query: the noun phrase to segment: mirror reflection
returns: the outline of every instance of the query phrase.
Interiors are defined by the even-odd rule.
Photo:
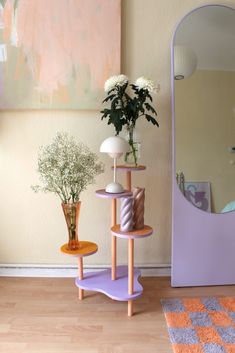
[[[205,211],[219,213],[235,210],[235,39],[235,10],[222,6],[210,5],[196,10],[187,16],[181,23],[177,30],[174,43],[174,69],[175,117],[175,150],[177,183],[187,199],[197,207]]]

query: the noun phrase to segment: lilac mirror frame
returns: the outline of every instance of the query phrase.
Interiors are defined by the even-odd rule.
[[[235,212],[231,212],[218,214],[212,213],[208,213],[197,208],[185,199],[177,184],[175,175],[176,171],[175,154],[175,115],[174,92],[174,43],[177,30],[183,19],[195,11],[205,7],[214,6],[225,7],[235,12],[233,7],[217,4],[210,4],[204,6],[198,7],[186,14],[178,24],[174,32],[171,45],[171,76],[172,98],[172,257],[171,284],[173,287],[196,286],[221,285],[235,284]]]

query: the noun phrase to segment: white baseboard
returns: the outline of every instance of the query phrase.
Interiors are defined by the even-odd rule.
[[[77,267],[72,265],[52,265],[18,264],[0,264],[0,277],[60,277],[64,278],[69,277],[77,277],[78,273]],[[171,269],[169,264],[161,264],[157,265],[142,265],[137,266],[141,271],[141,275],[144,277],[155,277],[170,276]],[[84,272],[98,271],[110,267],[105,265],[99,265],[95,266],[84,266]]]

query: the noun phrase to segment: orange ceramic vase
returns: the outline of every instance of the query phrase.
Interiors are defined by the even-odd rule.
[[[68,240],[67,249],[70,250],[75,250],[79,249],[78,230],[78,222],[80,210],[81,203],[80,201],[76,203],[62,203],[62,207],[66,221],[67,226],[68,230],[69,242]]]

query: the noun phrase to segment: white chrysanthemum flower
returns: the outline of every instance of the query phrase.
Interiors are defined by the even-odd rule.
[[[156,86],[153,81],[143,76],[141,77],[140,77],[136,80],[135,85],[139,90],[141,89],[145,89],[152,93],[154,93],[159,92],[160,88],[160,86],[159,84]]]
[[[128,82],[128,77],[125,75],[122,74],[120,75],[111,76],[108,80],[106,80],[104,87],[104,91],[107,93],[113,89],[117,86],[122,86]]]

